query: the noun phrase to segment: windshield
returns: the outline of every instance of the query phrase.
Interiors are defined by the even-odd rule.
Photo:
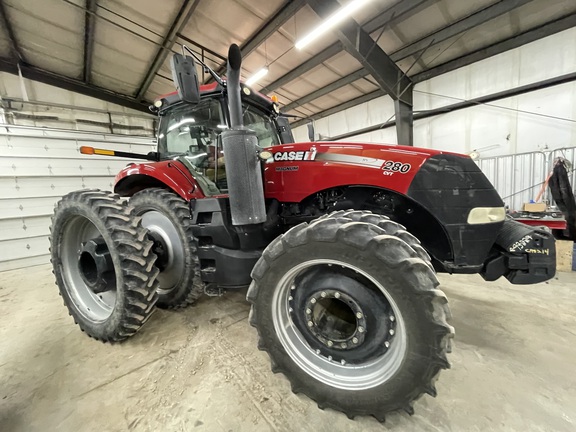
[[[258,143],[260,147],[268,147],[280,144],[277,128],[273,120],[258,109],[250,105],[243,105],[243,118],[244,126],[249,129],[255,131],[258,139]]]

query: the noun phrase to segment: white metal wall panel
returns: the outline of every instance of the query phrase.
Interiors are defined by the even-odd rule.
[[[80,155],[79,148],[84,145],[138,153],[146,153],[155,149],[155,141],[148,138],[126,136],[7,125],[0,125],[0,271],[40,264],[49,263],[48,244],[50,220],[54,206],[61,196],[71,191],[86,188],[112,189],[114,177],[130,160],[124,159]]]
[[[465,153],[478,150],[483,157],[529,152],[576,145],[576,81],[506,99],[453,112],[418,121],[414,125],[414,142],[415,146]],[[424,111],[573,72],[576,68],[576,28],[570,29],[417,84],[414,90],[414,112]],[[316,134],[327,137],[380,124],[391,118],[394,113],[392,99],[384,96],[325,118],[315,121]],[[388,128],[392,133],[372,133],[345,139],[351,141],[396,143],[395,128]],[[306,125],[294,129],[294,136],[299,140],[307,140]]]

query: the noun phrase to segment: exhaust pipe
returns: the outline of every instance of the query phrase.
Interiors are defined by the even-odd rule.
[[[227,81],[226,85],[228,98],[231,128],[221,132],[229,193],[232,221],[232,225],[239,226],[259,224],[266,222],[266,214],[261,166],[258,154],[259,148],[256,133],[244,127],[243,122],[240,81],[240,73],[242,60],[239,45],[234,44],[229,47],[227,67]]]

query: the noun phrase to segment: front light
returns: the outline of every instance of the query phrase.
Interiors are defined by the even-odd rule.
[[[467,220],[468,224],[484,224],[501,222],[505,220],[506,216],[506,211],[504,207],[478,207],[472,209],[469,214]]]
[[[263,150],[257,155],[259,156],[261,160],[266,161],[272,158],[273,158],[273,153],[267,150]]]

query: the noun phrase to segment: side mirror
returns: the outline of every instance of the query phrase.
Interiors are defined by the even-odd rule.
[[[314,124],[315,123],[311,122],[307,124],[308,134],[308,135],[310,142],[315,142],[315,129]]]
[[[288,118],[281,115],[276,118],[278,130],[282,144],[294,143],[294,140]]]
[[[200,95],[199,84],[194,60],[192,57],[179,54],[174,54],[172,58],[171,65],[173,80],[179,95],[182,100],[188,103],[197,104],[200,100]]]

